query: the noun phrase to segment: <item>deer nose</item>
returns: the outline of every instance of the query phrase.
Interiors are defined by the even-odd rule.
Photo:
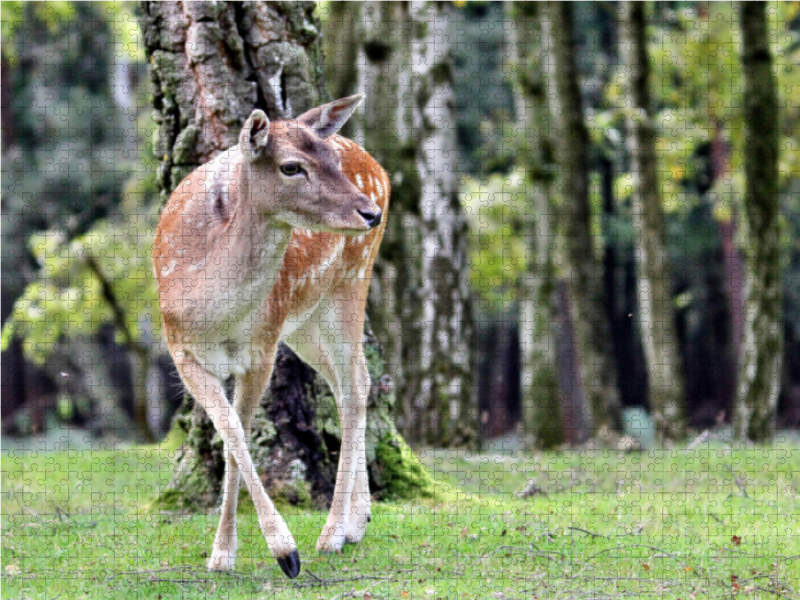
[[[382,218],[382,212],[378,209],[376,213],[370,210],[357,210],[358,213],[372,229],[381,224]]]

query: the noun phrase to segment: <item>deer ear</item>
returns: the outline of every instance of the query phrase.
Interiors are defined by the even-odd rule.
[[[297,118],[298,122],[314,130],[323,139],[332,135],[338,131],[346,122],[364,99],[364,94],[359,94],[352,96],[340,99],[310,110]]]
[[[263,155],[267,146],[269,127],[270,122],[267,116],[263,111],[256,109],[250,115],[244,125],[239,138],[240,148],[247,158],[251,161]]]

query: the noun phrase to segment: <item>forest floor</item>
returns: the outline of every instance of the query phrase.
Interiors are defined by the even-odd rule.
[[[800,598],[800,448],[794,443],[740,450],[721,445],[657,452],[625,453],[608,450],[491,454],[431,450],[419,453],[440,484],[440,498],[375,505],[365,541],[333,555],[318,556],[313,548],[326,515],[288,510],[283,512],[298,543],[304,567],[298,580],[286,580],[267,550],[248,500],[239,516],[239,558],[232,574],[207,573],[203,567],[218,522],[215,514],[148,514],[146,505],[170,479],[172,452],[154,449],[118,451],[3,451],[2,456],[2,598],[52,599],[295,598],[423,599],[602,598]]]

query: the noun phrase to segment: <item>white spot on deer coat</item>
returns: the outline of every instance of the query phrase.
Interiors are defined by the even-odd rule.
[[[177,265],[177,259],[171,259],[166,266],[161,268],[161,275],[166,276],[170,275],[175,269]]]

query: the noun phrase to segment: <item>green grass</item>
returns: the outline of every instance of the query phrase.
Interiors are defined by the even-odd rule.
[[[171,478],[171,452],[157,450],[32,452],[15,450],[2,453],[2,598],[52,599],[105,598],[121,599],[222,598],[508,598],[791,598],[800,593],[800,449],[790,444],[732,451],[722,447],[630,454],[602,450],[521,454],[475,454],[447,451],[424,451],[420,456],[444,491],[440,498],[375,506],[366,540],[335,555],[318,556],[313,548],[326,515],[293,511],[285,513],[303,558],[303,572],[295,582],[285,579],[268,553],[250,506],[239,516],[239,556],[234,574],[209,574],[202,568],[216,528],[216,514],[148,514],[144,507]],[[533,479],[542,491],[529,498],[516,496]]]

